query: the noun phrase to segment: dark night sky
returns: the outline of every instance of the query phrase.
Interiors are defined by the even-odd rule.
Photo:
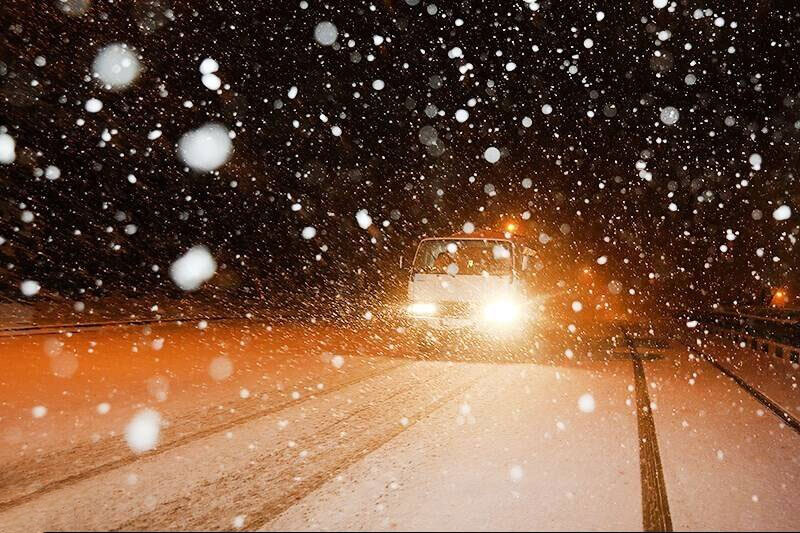
[[[651,2],[434,2],[409,0],[361,2],[227,2],[66,0],[11,0],[0,6],[0,125],[16,142],[16,161],[0,165],[0,253],[5,275],[3,294],[16,299],[20,279],[39,280],[45,292],[73,298],[80,288],[97,291],[95,280],[103,279],[103,291],[176,290],[165,273],[172,261],[194,244],[204,244],[227,270],[215,281],[232,291],[351,284],[354,270],[373,282],[422,236],[455,232],[467,221],[487,227],[514,216],[531,235],[548,234],[551,261],[581,264],[607,254],[606,277],[653,290],[672,301],[729,299],[765,284],[794,283],[796,216],[777,222],[772,213],[780,205],[798,206],[797,174],[800,133],[800,73],[797,60],[800,9],[775,2],[672,2],[660,10]],[[231,160],[211,174],[190,171],[175,154],[182,134],[213,120],[235,132]],[[143,69],[135,83],[120,91],[106,91],[92,75],[92,63],[101,48],[115,42],[128,44],[139,56]],[[219,63],[220,92],[210,91],[201,82],[199,63],[209,56]],[[335,45],[323,46],[314,39],[314,27],[326,20],[338,27]],[[660,121],[661,108],[676,107],[679,120],[671,126]],[[367,231],[356,224],[355,212],[367,209],[374,225]],[[102,100],[102,111],[89,114],[83,104],[92,97]],[[488,147],[500,148],[501,159],[492,165],[483,156]],[[61,170],[58,180],[40,176],[52,164]],[[313,240],[300,236],[306,225],[318,230]],[[434,146],[423,144],[431,126],[437,134]],[[763,158],[759,171],[750,166],[751,153]],[[469,111],[465,122],[455,119],[459,108]],[[26,209],[35,215],[31,223],[20,219]],[[147,139],[155,128],[163,132],[158,139]]]

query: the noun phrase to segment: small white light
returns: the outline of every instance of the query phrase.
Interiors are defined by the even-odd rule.
[[[410,315],[434,315],[437,310],[436,304],[432,303],[420,302],[416,302],[409,305],[407,309]]]

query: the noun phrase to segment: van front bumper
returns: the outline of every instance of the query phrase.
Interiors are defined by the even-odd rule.
[[[478,321],[473,318],[455,317],[416,317],[409,317],[412,327],[423,329],[448,330],[471,329],[475,328],[479,326]]]
[[[429,333],[436,337],[458,337],[474,339],[513,339],[523,337],[530,332],[530,320],[521,320],[513,324],[506,324],[499,326],[484,321],[478,318],[448,317],[409,317],[410,321],[409,325],[411,330],[423,335]]]

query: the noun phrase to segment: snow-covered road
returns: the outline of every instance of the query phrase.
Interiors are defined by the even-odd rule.
[[[498,363],[481,353],[421,353],[396,331],[356,331],[318,324],[271,326],[254,320],[105,328],[73,333],[0,339],[0,439],[0,530],[12,532],[60,529],[469,530],[481,529],[634,530],[650,527],[682,529],[794,530],[799,529],[800,433],[701,356],[713,357],[797,418],[800,410],[796,369],[786,362],[718,341],[693,352],[664,330],[610,324],[581,343],[565,339],[513,363]],[[156,448],[139,454],[132,451],[145,437],[126,427],[145,408],[159,414]]]

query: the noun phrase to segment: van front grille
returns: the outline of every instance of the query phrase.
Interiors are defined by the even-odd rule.
[[[438,305],[439,311],[439,315],[444,317],[463,318],[472,317],[474,309],[472,304],[465,302],[440,302]]]

